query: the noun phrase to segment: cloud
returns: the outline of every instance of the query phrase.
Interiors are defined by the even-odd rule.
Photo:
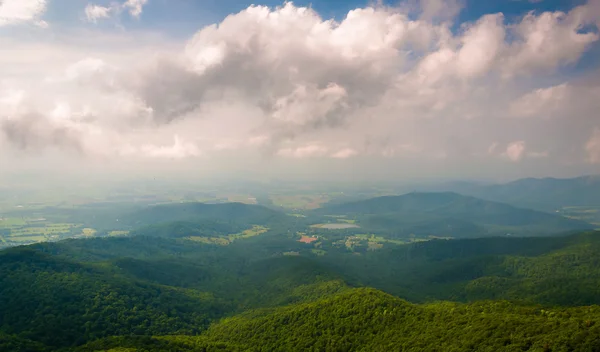
[[[277,153],[278,156],[293,158],[299,158],[322,157],[327,153],[328,149],[324,147],[317,144],[311,144],[307,145],[294,148],[284,148],[280,149]]]
[[[464,1],[460,0],[420,0],[421,18],[425,20],[430,20],[438,18],[445,19],[451,19],[458,15],[464,6]]]
[[[517,141],[513,142],[510,142],[505,151],[502,155],[514,162],[520,161],[525,154],[526,146],[525,142],[523,141]]]
[[[566,83],[561,84],[545,88],[539,88],[522,96],[511,104],[510,110],[514,116],[523,117],[547,117],[557,110],[563,107],[563,103],[570,98],[572,88]]]
[[[82,146],[76,129],[51,121],[40,115],[31,112],[16,119],[8,119],[0,120],[0,131],[6,138],[11,145],[23,151],[34,152],[38,152],[45,149],[49,145],[67,149],[78,152],[82,152]]]
[[[127,11],[129,15],[135,18],[139,18],[143,11],[143,7],[147,4],[148,0],[128,0],[123,3],[114,2],[107,6],[100,6],[95,4],[89,3],[84,10],[86,18],[89,22],[95,23],[99,20],[104,19],[108,19],[116,16],[120,16],[123,11]]]
[[[147,4],[148,0],[128,0],[123,4],[123,8],[128,8],[129,12],[132,17],[139,18],[142,12],[144,6]]]
[[[96,23],[98,19],[105,19],[110,17],[114,11],[115,7],[105,7],[92,4],[88,4],[85,9],[85,14],[88,21],[91,22]]]
[[[599,12],[592,2],[565,12],[529,13],[519,18],[490,13],[467,23],[453,24],[462,2],[421,1],[417,17],[401,8],[378,6],[354,9],[339,21],[322,17],[313,9],[287,3],[281,7],[251,6],[199,31],[183,42],[169,43],[162,38],[143,39],[140,33],[122,33],[113,37],[98,34],[98,27],[67,44],[52,46],[0,38],[0,45],[9,49],[0,62],[0,113],[4,142],[15,150],[63,149],[94,156],[155,159],[207,157],[217,163],[227,157],[243,159],[308,159],[341,158],[358,162],[364,159],[395,158],[417,165],[428,160],[472,166],[473,157],[510,167],[499,159],[514,161],[537,157],[536,163],[581,160],[590,152],[580,148],[594,126],[600,95],[600,81],[587,71],[588,82],[572,76],[569,70],[599,40],[596,32],[582,30],[596,25]],[[132,17],[140,14],[146,2],[129,0],[105,7],[89,4],[89,21],[117,16],[126,10]],[[63,134],[65,142],[52,136]],[[34,58],[23,53],[37,52]],[[397,165],[388,161],[380,166]]]
[[[585,149],[588,154],[588,159],[587,159],[589,163],[596,164],[600,163],[600,128],[595,128],[592,134],[585,146]]]
[[[515,25],[513,33],[518,39],[511,44],[504,61],[504,74],[508,76],[520,74],[527,74],[541,70],[553,70],[562,65],[575,63],[589,47],[591,43],[598,41],[599,35],[596,30],[581,31],[586,26],[597,27],[599,22],[595,6],[596,0],[592,0],[589,4],[576,7],[567,13],[559,11],[555,12],[545,12],[538,15],[532,12],[528,13],[521,22]]]
[[[359,153],[355,150],[350,148],[345,148],[336,152],[331,155],[332,158],[342,159],[346,159],[354,156],[358,154]]]
[[[47,0],[2,0],[0,3],[0,27],[3,26],[27,23],[32,23],[41,27],[47,27],[47,23],[39,19],[45,13],[47,6]]]
[[[173,136],[174,141],[172,145],[164,145],[144,144],[139,147],[128,145],[123,146],[119,151],[120,154],[124,156],[141,156],[150,158],[181,159],[192,157],[197,157],[203,154],[196,144],[181,140],[179,136],[177,135]]]
[[[529,152],[527,153],[527,157],[534,158],[547,158],[549,155],[550,154],[546,151],[541,152],[537,152],[533,151],[534,152]]]

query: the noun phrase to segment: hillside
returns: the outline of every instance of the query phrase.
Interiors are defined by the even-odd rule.
[[[13,248],[0,252],[0,346],[23,346],[23,351],[43,351],[87,345],[82,351],[113,347],[143,347],[147,350],[220,350],[270,350],[274,346],[323,346],[331,340],[330,350],[339,350],[350,344],[364,350],[377,350],[388,341],[418,350],[432,350],[429,337],[446,344],[443,350],[462,350],[468,346],[483,344],[493,351],[500,342],[514,349],[536,349],[544,343],[568,350],[569,342],[575,349],[595,343],[584,328],[596,327],[597,309],[576,308],[600,303],[600,232],[591,232],[563,237],[513,238],[509,237],[427,241],[404,245],[392,245],[376,250],[358,253],[342,248],[321,246],[319,250],[292,237],[269,235],[242,239],[226,246],[198,243],[179,238],[137,236],[66,241]],[[398,308],[398,315],[390,321],[385,320],[392,310]],[[464,333],[464,324],[479,327]],[[550,329],[551,323],[566,327],[559,330]],[[153,338],[153,336],[180,335],[176,338]],[[541,309],[556,313],[545,318]],[[373,315],[381,307],[389,313]],[[436,303],[441,300],[468,303]],[[320,331],[309,330],[308,326],[318,326]],[[427,326],[418,325],[429,320]]]
[[[72,240],[65,244],[51,243],[28,247],[19,247],[0,252],[0,333],[4,334],[0,343],[40,343],[53,348],[74,346],[100,338],[115,335],[135,335],[198,334],[219,317],[252,308],[268,307],[315,299],[327,294],[342,291],[346,286],[339,276],[322,265],[302,257],[275,257],[253,262],[232,252],[215,252],[213,247],[146,237],[97,239],[84,241]],[[88,242],[90,246],[77,246]],[[121,252],[112,250],[119,247]]]
[[[120,275],[110,268],[98,267],[55,257],[26,248],[17,248],[0,253],[0,324],[4,333],[40,342],[53,347],[71,346],[105,336],[129,334],[150,334],[197,333],[207,326],[211,319],[221,315],[228,307],[211,294],[174,287],[163,286]]]
[[[466,305],[449,303],[439,303],[424,305],[415,305],[373,289],[356,289],[309,303],[296,305],[265,311],[254,311],[230,318],[212,326],[207,332],[198,337],[167,337],[143,340],[126,338],[97,341],[77,350],[83,352],[98,351],[116,347],[129,348],[142,347],[149,351],[170,349],[179,351],[391,351],[400,349],[410,351],[593,351],[600,348],[600,306],[589,307],[545,310],[538,307],[524,307],[512,305],[506,302],[483,302]]]
[[[600,232],[592,232],[564,237],[538,238],[489,238],[454,240],[438,240],[416,243],[409,246],[399,246],[376,252],[369,252],[358,258],[331,255],[322,258],[346,275],[346,279],[360,285],[371,286],[416,302],[426,302],[432,300],[449,300],[466,302],[478,300],[503,299],[517,301],[527,304],[537,304],[569,306],[600,304]]]
[[[445,185],[444,189],[474,196],[485,199],[507,203],[513,205],[547,211],[554,211],[569,206],[600,206],[600,175],[561,179],[555,178],[528,178],[516,180],[505,184],[485,185],[470,184],[466,185]]]
[[[431,235],[458,238],[512,234],[517,236],[534,235],[547,235],[594,228],[593,226],[583,221],[568,219],[558,215],[527,209],[517,208],[506,204],[484,200],[451,192],[437,192],[433,193],[411,193],[399,196],[384,196],[350,203],[328,206],[316,211],[316,214],[344,216],[355,219],[365,229],[377,231],[386,230],[393,233],[412,234],[423,236]]]

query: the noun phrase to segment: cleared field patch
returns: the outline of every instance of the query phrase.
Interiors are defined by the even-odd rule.
[[[562,208],[559,212],[564,216],[568,218],[585,221],[591,224],[595,225],[600,226],[600,206],[570,206]]]
[[[311,252],[316,255],[318,256],[322,256],[326,255],[327,252],[324,250],[316,249],[312,249]]]
[[[309,227],[316,228],[333,230],[340,229],[358,228],[361,227],[353,223],[342,222],[344,223],[334,223],[314,224]]]
[[[82,231],[82,235],[86,237],[90,237],[94,236],[97,232],[95,229],[91,228],[83,228]]]
[[[221,237],[215,237],[193,236],[186,237],[184,238],[192,241],[209,244],[221,245],[223,246],[228,245],[234,241],[241,239],[257,236],[266,232],[270,229],[269,228],[262,226],[255,225],[250,229],[245,230],[241,233],[233,234]]]
[[[373,234],[358,234],[351,237],[359,239],[368,241],[369,245],[369,248],[377,249],[382,248],[377,245],[378,244],[384,245],[382,244],[386,243],[390,243],[398,245],[407,244],[413,241],[409,239],[404,240],[398,239],[391,239],[385,238],[381,236],[377,236]]]
[[[231,242],[229,239],[220,237],[207,237],[195,236],[191,236],[186,238],[187,239],[196,242],[204,243],[209,244],[213,244],[225,246],[230,244]]]
[[[42,235],[32,235],[30,236],[14,236],[9,238],[10,241],[15,242],[21,242],[28,243],[41,242],[46,240],[46,237]]]
[[[113,230],[115,231],[112,231],[108,232],[108,236],[112,237],[125,236],[129,234],[129,231]]]
[[[310,244],[318,240],[318,238],[317,237],[307,236],[303,236],[297,241],[300,242]]]
[[[238,239],[244,238],[248,238],[260,235],[267,232],[269,228],[263,226],[255,225],[250,229],[244,230],[243,232],[236,234],[231,234],[227,236],[231,241]]]
[[[246,194],[234,194],[232,195],[227,195],[225,198],[230,202],[235,202],[247,204],[257,204],[257,199],[254,197],[250,195]]]
[[[4,227],[5,228],[18,227],[27,225],[27,223],[26,219],[22,218],[0,218],[0,228]]]

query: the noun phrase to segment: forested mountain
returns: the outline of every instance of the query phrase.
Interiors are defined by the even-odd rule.
[[[399,196],[385,196],[354,202],[329,206],[316,210],[315,214],[345,216],[356,219],[361,227],[371,230],[382,230],[405,234],[430,235],[454,237],[475,237],[511,234],[516,235],[535,235],[563,233],[567,231],[589,229],[594,227],[583,221],[564,218],[559,215],[514,207],[506,204],[484,200],[451,192],[442,192],[420,193],[415,192]]]
[[[479,346],[496,351],[500,345],[507,350],[576,350],[587,351],[598,343],[597,327],[600,322],[598,307],[576,308],[600,303],[600,232],[592,232],[563,237],[512,238],[489,238],[454,240],[435,240],[407,245],[395,245],[361,253],[331,246],[325,253],[313,250],[315,245],[298,242],[294,236],[265,234],[222,245],[200,243],[177,237],[152,237],[142,236],[65,241],[13,248],[0,252],[0,348],[18,351],[71,350],[92,351],[118,347],[176,351],[237,350],[348,350],[385,350],[393,345],[416,351],[460,351]],[[441,301],[473,302],[466,305],[453,303],[433,303]],[[490,300],[511,300],[513,304]],[[373,287],[357,290],[352,287]]]
[[[411,300],[421,302],[438,299],[464,301],[495,299],[507,299],[530,304],[536,303],[567,306],[600,304],[600,233],[593,232],[564,237],[540,238],[491,238],[456,240],[439,240],[416,243],[410,246],[400,246],[364,254],[360,259],[343,256],[325,256],[322,260],[331,260],[330,264],[348,275],[347,280],[363,285],[375,287]]]
[[[438,188],[470,195],[484,199],[502,202],[518,206],[547,211],[554,211],[567,206],[600,206],[600,175],[564,179],[552,178],[529,178],[516,180],[505,184],[484,185],[472,184],[451,184]]]
[[[198,337],[177,336],[143,340],[137,339],[113,339],[98,341],[77,350],[87,352],[104,350],[117,347],[142,347],[150,351],[159,351],[168,349],[180,351],[416,351],[592,351],[600,349],[600,307],[593,307],[545,310],[539,307],[522,307],[503,302],[482,302],[465,305],[450,303],[437,303],[425,305],[415,305],[373,289],[354,289],[313,302],[270,310],[252,311],[220,322]]]

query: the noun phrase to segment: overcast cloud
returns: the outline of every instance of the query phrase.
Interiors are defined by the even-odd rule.
[[[71,31],[44,20],[48,0],[0,0],[0,158],[3,168],[15,169],[29,160],[35,164],[44,153],[68,162],[115,167],[142,165],[146,168],[182,167],[227,172],[258,168],[285,171],[312,170],[313,174],[351,172],[419,176],[435,172],[455,176],[491,176],[506,171],[512,177],[546,174],[559,176],[600,171],[600,66],[576,69],[584,56],[599,45],[600,0],[594,0],[565,12],[532,12],[509,18],[500,13],[489,13],[469,23],[454,23],[464,4],[460,1],[407,1],[396,7],[378,6],[352,9],[341,21],[330,20],[311,9],[287,3],[275,8],[251,6],[212,25],[200,26],[193,36],[182,41],[160,34],[159,30],[134,31],[103,29],[106,23],[125,16],[144,22],[144,10],[153,0],[131,0],[101,4],[90,3],[78,9],[84,31]]]

